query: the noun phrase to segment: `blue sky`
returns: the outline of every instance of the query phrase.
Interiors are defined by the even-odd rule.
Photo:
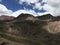
[[[60,15],[60,0],[55,1],[55,0],[0,0],[0,14],[3,14],[3,13],[7,15],[8,14],[9,16],[10,14],[15,13],[17,15],[15,12],[17,11],[18,12],[18,10],[26,10],[25,12],[27,11],[28,12],[28,11],[34,12],[36,15],[41,15],[41,14],[49,13],[52,14],[53,16],[57,16]],[[28,11],[27,10],[28,10]],[[7,13],[7,14],[6,13]]]
[[[20,9],[24,9],[24,7],[28,9],[33,9],[33,5],[35,4],[28,5],[25,3],[21,4],[17,3],[20,1],[19,0],[2,0],[0,3],[4,5],[9,9],[15,11],[19,10]],[[34,9],[36,12],[45,12],[45,10],[44,10],[40,9],[42,10]],[[42,0],[39,0],[40,3]],[[42,4],[43,6],[43,3]]]
[[[22,5],[21,7],[20,4],[19,5],[18,0],[2,0],[2,2],[0,2],[0,3],[4,5],[9,9],[13,10],[14,11],[21,9],[22,9]]]

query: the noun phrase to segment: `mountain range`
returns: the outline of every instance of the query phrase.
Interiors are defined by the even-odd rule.
[[[60,16],[55,17],[50,14],[48,14],[41,16],[34,16],[31,14],[25,14],[24,13],[20,14],[18,17],[4,16],[0,16],[0,45],[60,45]]]

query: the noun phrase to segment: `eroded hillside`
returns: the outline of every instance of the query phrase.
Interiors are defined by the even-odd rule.
[[[6,44],[6,45],[60,45],[60,34],[59,34],[60,33],[59,31],[57,32],[55,29],[55,28],[59,28],[60,31],[60,28],[59,27],[60,27],[59,25],[60,23],[59,20],[54,20],[56,18],[57,19],[57,17],[54,17],[50,15],[47,16],[47,15],[41,17],[35,17],[33,15],[30,15],[30,14],[21,14],[21,15],[19,15],[18,17],[11,21],[0,21],[0,43],[1,43],[1,45],[3,44]],[[58,25],[57,27],[54,27],[54,26]],[[57,23],[56,21],[58,21]],[[52,30],[51,32],[50,30]],[[57,30],[58,30],[58,29]],[[53,30],[54,30],[54,31]],[[55,32],[54,31],[55,31]]]

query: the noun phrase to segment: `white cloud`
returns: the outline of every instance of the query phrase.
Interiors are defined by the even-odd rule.
[[[57,1],[53,0],[46,0],[46,3],[52,6],[53,7],[57,7],[58,6],[59,8],[60,4],[60,0],[55,0]]]
[[[19,0],[19,4],[23,4],[24,1],[27,5],[29,5],[34,4],[33,9],[38,9],[39,11],[42,7],[40,2],[38,1],[40,0]]]
[[[1,4],[0,5],[0,15],[6,15],[10,16],[10,13],[11,15],[13,11],[6,8],[7,7]]]
[[[44,0],[40,3],[39,0],[19,0],[19,4],[23,4],[24,1],[28,5],[28,4],[30,5],[31,3],[36,5],[33,6],[33,9],[37,9],[40,10],[43,7],[45,11],[46,10],[47,12],[44,13],[40,13],[40,12],[36,13],[34,10],[27,10],[25,7],[24,10],[19,10],[17,11],[12,14],[13,16],[17,17],[20,13],[29,13],[29,14],[33,14],[34,16],[38,16],[38,15],[40,16],[45,14],[47,14],[49,13],[52,14],[53,16],[57,16],[60,15],[60,0],[57,0],[55,1],[55,0]],[[46,4],[44,6],[41,6],[41,3],[45,2]],[[13,14],[14,14],[14,15]]]
[[[48,12],[40,13],[39,11],[38,14],[37,12],[38,16],[46,15],[47,14],[51,14]]]
[[[12,14],[11,15],[16,17],[20,15],[22,13],[27,14],[25,13],[29,14],[32,14],[33,16],[37,16],[37,14],[34,10],[30,10],[26,9],[27,10],[18,10]]]
[[[34,4],[40,1],[38,0],[19,0],[19,4],[22,4],[24,2],[28,4],[34,3]]]
[[[44,0],[40,3],[39,0],[19,0],[19,3],[22,4],[23,2],[27,3],[27,5],[32,3],[36,5],[33,6],[33,9],[38,9],[39,10],[43,7],[44,9],[44,10],[48,11],[45,13],[49,13],[48,12],[54,16],[59,16],[60,14],[60,0]],[[45,2],[46,4],[44,6],[41,6],[41,3],[42,3]],[[39,13],[36,14],[45,14],[43,13],[37,12]]]
[[[37,9],[41,10],[42,8],[41,3],[36,3],[33,7],[33,9]]]
[[[34,16],[41,16],[47,14],[49,14],[49,12],[42,13],[38,12],[37,14],[34,10],[30,10],[27,9],[23,10],[18,10],[12,14],[10,15],[17,17],[22,13],[26,14],[30,14]]]
[[[57,1],[53,0],[44,0],[42,1],[48,3],[43,6],[45,10],[46,10],[52,14],[53,16],[57,16],[60,15],[60,0],[55,0]]]

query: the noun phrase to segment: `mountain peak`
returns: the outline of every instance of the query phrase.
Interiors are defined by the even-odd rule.
[[[48,19],[52,19],[54,17],[50,14],[44,14],[46,15],[38,16],[37,17],[37,18],[41,19],[45,19],[43,20]]]
[[[27,20],[34,21],[39,19],[35,17],[31,14],[25,14],[23,13],[19,15],[16,19],[21,21],[22,20]]]
[[[23,13],[18,16],[19,17],[23,17],[34,16],[30,14],[25,14]]]

